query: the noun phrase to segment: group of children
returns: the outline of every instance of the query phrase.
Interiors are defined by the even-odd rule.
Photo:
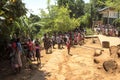
[[[37,38],[34,43],[30,40],[32,39],[26,39],[28,40],[22,43],[21,43],[20,39],[21,40],[20,38],[13,38],[9,44],[7,50],[8,48],[9,57],[11,66],[14,72],[17,73],[21,72],[21,69],[23,65],[22,66],[22,61],[24,60],[21,59],[23,54],[26,58],[26,59],[31,61],[32,59],[36,60],[37,57],[37,59],[38,64],[41,63],[40,56],[40,49],[41,51],[40,43]]]
[[[9,56],[10,60],[10,64],[11,64],[13,70],[17,73],[21,71],[22,65],[22,63],[23,59],[22,61],[21,56],[24,55],[27,59],[27,60],[31,61],[34,60],[35,62],[36,58],[39,65],[41,62],[40,58],[41,56],[41,48],[39,40],[37,39],[34,41],[33,41],[30,39],[26,39],[22,42],[20,38],[13,37],[13,38],[10,43],[8,49]],[[49,54],[49,49],[53,49],[51,48],[55,49],[55,44],[59,45],[58,46],[58,49],[63,49],[64,47],[62,46],[66,45],[68,54],[70,55],[70,50],[72,45],[75,45],[80,44],[81,41],[84,41],[84,36],[81,32],[77,31],[79,32],[69,32],[62,34],[58,34],[54,33],[51,37],[46,34],[45,34],[43,38],[44,48],[47,54],[48,52]]]
[[[112,25],[108,24],[106,25],[97,25],[96,29],[95,27],[94,30],[96,32],[98,33],[96,34],[101,34],[109,36],[118,36],[118,30]]]
[[[84,43],[84,34],[82,32],[78,31],[74,32],[67,32],[63,34],[64,33],[57,33],[59,34],[54,33],[51,37],[49,36],[47,35],[49,34],[45,34],[43,38],[44,46],[44,47],[46,51],[46,53],[48,53],[49,48],[53,47],[51,48],[55,49],[55,44],[59,45],[58,46],[58,49],[63,49],[64,47],[62,46],[66,45],[68,53],[69,55],[70,53],[70,49],[72,45],[78,45],[76,44],[82,45],[80,44]]]
[[[27,58],[31,60],[32,60],[33,57],[34,61],[36,60],[35,57],[37,58],[38,63],[41,63],[40,58],[40,53],[41,49],[39,40],[37,38],[34,43],[30,38],[25,44],[26,49],[27,53],[26,51],[27,54]]]

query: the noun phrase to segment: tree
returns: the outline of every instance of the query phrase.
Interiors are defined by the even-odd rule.
[[[90,8],[91,12],[90,10],[91,18],[90,22],[91,20],[90,24],[91,22],[91,28],[92,26],[93,21],[96,21],[100,19],[100,15],[98,11],[100,9],[104,8],[105,6],[105,0],[90,0],[90,4],[91,8],[90,6],[91,10]]]
[[[71,10],[70,15],[70,17],[74,17],[77,18],[83,15],[84,15],[84,1],[82,0],[57,0],[58,6],[62,7],[60,6],[62,6],[70,8],[68,9]]]
[[[26,14],[26,10],[28,9],[25,8],[25,4],[21,2],[23,1],[19,0],[4,0],[6,1],[2,0],[1,4],[2,4],[0,9],[1,15],[2,16],[3,16],[7,19],[15,19],[21,17],[21,16]],[[18,8],[18,6],[19,6],[19,7]]]
[[[69,14],[69,10],[67,8],[61,7],[62,8],[57,8],[58,10],[58,12],[54,20],[55,25],[54,23],[54,29],[56,29],[58,31],[65,31],[72,30],[77,27],[79,26],[80,21],[79,20],[81,19],[70,18]]]
[[[80,24],[80,19],[70,18],[70,14],[69,16],[70,10],[69,9],[62,6],[63,7],[53,6],[52,6],[50,10],[52,11],[50,11],[51,13],[52,14],[48,13],[49,14],[45,13],[42,9],[41,14],[42,12],[41,17],[41,21],[45,23],[43,28],[40,30],[43,30],[44,28],[45,32],[49,32],[47,31],[52,32],[57,31],[61,31],[65,32],[66,31],[71,30],[79,26]]]
[[[94,8],[99,9],[101,9],[105,7],[106,5],[105,6],[106,0],[90,0],[90,2]]]
[[[84,5],[85,5],[83,0],[76,0],[75,5],[76,5],[75,8],[75,13],[73,12],[76,16],[75,17],[77,18],[83,15],[84,15]]]
[[[106,4],[106,6],[114,8],[117,12],[118,10],[118,19],[120,15],[119,16],[120,12],[120,1],[118,0],[107,0],[105,4]]]
[[[5,46],[6,48],[7,44],[10,40],[11,34],[13,34],[14,31],[18,32],[16,31],[22,26],[19,26],[19,20],[18,19],[22,16],[26,14],[26,10],[27,10],[25,7],[24,3],[22,3],[22,0],[1,0],[0,3],[0,32],[1,30],[0,36],[0,40],[1,38],[0,43],[0,49],[1,53],[4,53],[2,54],[1,54],[0,53],[0,57],[1,59],[1,55],[2,55],[3,58],[3,56],[5,51]]]
[[[91,4],[89,3],[85,3],[84,10],[85,13],[89,13],[90,15],[91,9]]]
[[[80,22],[82,27],[90,27],[90,14],[88,13],[84,14],[86,15],[81,16],[80,20],[82,20]]]
[[[2,26],[1,29],[2,32],[6,32],[7,29],[9,31],[6,33],[2,33],[5,34],[10,35],[12,31],[11,30],[13,29],[11,29],[13,25],[15,22],[15,21],[19,20],[17,19],[26,14],[26,10],[27,10],[25,7],[24,2],[23,4],[21,0],[2,0],[0,3],[1,4],[0,7],[0,16],[4,18],[5,19],[2,19],[0,20],[1,22],[0,26]],[[6,29],[4,29],[5,26]]]

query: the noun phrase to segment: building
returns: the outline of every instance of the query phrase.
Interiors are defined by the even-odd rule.
[[[99,12],[102,16],[103,24],[112,24],[115,19],[118,18],[119,18],[120,13],[113,8],[109,7],[105,7],[105,8],[99,10]]]

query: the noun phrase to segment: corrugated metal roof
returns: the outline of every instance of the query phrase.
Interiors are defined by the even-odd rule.
[[[103,8],[98,10],[100,12],[110,8],[111,7],[107,7]]]

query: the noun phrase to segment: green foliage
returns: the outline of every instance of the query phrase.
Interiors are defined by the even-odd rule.
[[[86,15],[81,16],[80,21],[81,19],[80,24],[81,22],[81,26],[88,27],[90,24],[90,14],[88,13],[84,14]]]
[[[90,4],[87,4],[85,10],[90,13],[91,15],[91,21],[90,19],[91,23],[91,28],[94,20],[95,21],[102,19],[101,18],[101,16],[98,11],[100,10],[98,9],[101,9],[105,7],[107,7],[106,4],[107,1],[111,2],[113,0],[90,0]],[[90,11],[88,9],[89,7]],[[88,10],[89,11],[87,11],[87,10]]]
[[[114,0],[110,1],[112,0],[108,0],[105,2],[106,6],[114,8],[117,10],[120,10],[120,1],[118,0]]]
[[[22,26],[24,26],[22,20],[21,21],[21,16],[22,16],[26,14],[26,10],[27,10],[25,7],[24,3],[22,3],[22,0],[0,0],[0,50],[2,54],[0,54],[0,59],[1,57],[1,56],[4,57],[3,55],[7,55],[5,54],[4,54],[6,50],[6,45],[7,47],[9,40],[10,42],[11,36],[14,32],[15,33],[19,34],[20,33],[24,33],[24,28],[26,28]]]
[[[10,18],[15,20],[17,18],[21,17],[21,16],[26,14],[26,10],[28,9],[25,8],[25,4],[21,2],[23,1],[19,0],[13,0],[15,1],[10,0],[6,0],[6,1],[0,3],[4,3],[3,4],[0,9],[0,12],[2,12],[1,16],[3,16],[7,19],[9,19]],[[18,6],[19,6],[19,7],[18,8]]]
[[[115,19],[113,22],[113,23],[120,31],[120,19],[118,18],[119,19]]]
[[[101,9],[105,7],[105,4],[106,0],[90,0],[90,1],[94,8]]]
[[[85,5],[83,0],[57,0],[58,7],[59,5],[61,7],[62,6],[70,8],[68,9],[72,11],[68,14],[70,14],[70,17],[74,17],[77,18],[83,15],[84,15],[84,5]]]
[[[90,3],[86,3],[84,7],[84,12],[86,13],[90,13],[91,11],[91,7]]]
[[[78,18],[79,19],[72,18],[71,19],[69,15],[70,11],[69,9],[62,6],[63,7],[52,6],[51,10],[50,8],[50,13],[46,14],[48,13],[45,13],[42,9],[41,14],[41,21],[45,23],[44,26],[43,28],[42,26],[42,30],[44,30],[44,32],[49,32],[60,31],[64,32],[70,30],[71,30],[79,26],[80,24],[80,19]]]
[[[40,17],[38,15],[30,14],[30,15],[29,19],[30,23],[34,23],[40,21]]]
[[[70,18],[69,14],[69,10],[66,8],[62,7],[58,9],[57,8],[58,12],[54,20],[54,24],[55,22],[54,27],[55,31],[66,31],[71,30],[76,27],[78,27],[75,25],[78,25],[77,21],[78,20],[74,18]]]
[[[12,33],[13,35],[13,31],[14,33],[16,29],[18,30],[21,26],[20,27],[21,22],[19,25],[19,20],[18,19],[22,16],[26,14],[26,9],[24,3],[23,4],[21,0],[1,0],[0,5],[1,3],[0,8],[0,17],[1,17],[5,18],[3,19],[0,18],[0,21],[1,25],[0,23],[1,28],[0,28],[3,34],[1,35],[4,36],[4,34],[10,36]]]
[[[92,29],[90,28],[86,28],[86,35],[93,35],[94,33]]]

